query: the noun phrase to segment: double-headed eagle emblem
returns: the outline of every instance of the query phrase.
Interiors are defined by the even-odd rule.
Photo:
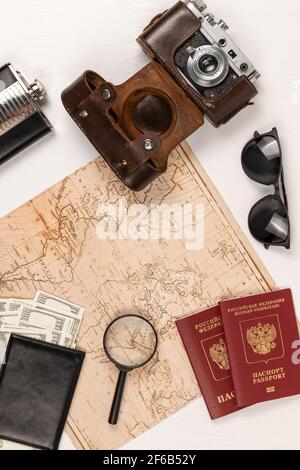
[[[277,336],[276,328],[274,324],[267,323],[267,324],[258,323],[258,325],[252,327],[247,330],[247,340],[250,345],[255,353],[261,355],[265,355],[269,354],[272,350],[276,348],[275,340]]]
[[[210,349],[210,356],[211,358],[217,365],[221,370],[229,370],[230,368],[229,360],[227,350],[226,344],[222,338],[221,338],[218,343],[214,344]]]

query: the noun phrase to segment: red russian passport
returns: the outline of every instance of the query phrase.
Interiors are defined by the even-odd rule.
[[[211,419],[217,419],[232,413],[238,410],[235,398],[228,355],[221,315],[219,307],[218,306],[177,321],[176,323],[194,372],[208,409]]]
[[[291,290],[288,289],[221,302],[220,306],[230,360],[233,383],[238,406],[244,407],[257,403],[295,395],[300,394],[300,366],[293,364],[292,359],[293,351],[292,346],[293,342],[299,339],[298,327],[294,308]]]

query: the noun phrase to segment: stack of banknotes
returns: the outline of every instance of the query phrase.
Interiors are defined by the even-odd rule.
[[[76,348],[76,339],[80,326],[84,312],[83,308],[70,302],[57,297],[42,291],[38,291],[33,299],[0,299],[0,364],[11,333],[13,333],[70,348]]]
[[[77,336],[84,313],[83,308],[68,301],[42,291],[38,291],[33,299],[0,299],[0,365],[4,362],[6,348],[10,335],[13,333],[70,348],[75,348]],[[0,450],[18,450],[29,449],[24,446],[0,439]]]

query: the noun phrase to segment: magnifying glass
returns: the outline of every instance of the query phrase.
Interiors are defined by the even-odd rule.
[[[146,365],[153,357],[156,351],[158,339],[156,332],[150,322],[142,317],[135,315],[126,315],[118,318],[111,323],[107,328],[104,334],[103,342],[104,350],[107,356],[116,366],[120,371],[109,417],[108,422],[113,425],[117,424],[121,404],[127,373],[135,369]]]

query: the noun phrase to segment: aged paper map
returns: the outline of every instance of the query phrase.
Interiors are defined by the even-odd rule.
[[[141,193],[133,193],[125,188],[101,159],[97,159],[4,218],[0,222],[0,297],[29,298],[39,289],[52,293],[84,307],[86,311],[78,338],[78,347],[86,351],[87,355],[68,420],[67,431],[77,448],[92,449],[113,449],[121,446],[189,403],[200,394],[175,326],[175,320],[216,303],[219,299],[267,291],[274,287],[272,280],[260,262],[204,171],[187,145],[183,144],[172,153],[167,173]],[[96,234],[97,210],[100,203],[116,203],[122,197],[127,197],[129,204],[202,203],[205,207],[205,245],[201,251],[187,251],[181,240],[134,241],[130,240],[99,240]],[[102,344],[103,332],[111,320],[125,313],[141,314],[151,321],[158,332],[159,344],[155,358],[145,367],[129,374],[118,426],[110,426],[107,421],[118,372],[116,368],[105,357]]]

